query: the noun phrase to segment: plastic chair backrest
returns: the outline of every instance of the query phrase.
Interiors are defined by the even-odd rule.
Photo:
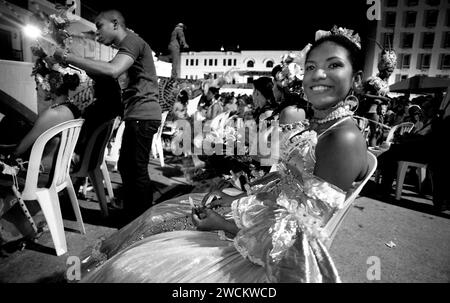
[[[157,136],[160,137],[161,137],[163,129],[164,129],[164,125],[167,117],[169,113],[169,111],[165,111],[163,112],[162,113],[161,118],[161,122],[160,126],[157,131]]]
[[[67,177],[69,172],[72,156],[80,133],[81,127],[84,123],[84,119],[77,119],[61,123],[47,130],[38,137],[32,147],[27,173],[25,185],[22,195],[25,200],[34,200],[38,184],[39,171],[44,149],[48,141],[57,135],[61,134],[58,150],[56,156],[56,162],[53,168],[53,176],[49,183],[50,183],[50,187],[57,187],[65,183]]]
[[[332,217],[327,223],[324,228],[323,231],[328,238],[327,239],[324,244],[328,247],[330,247],[339,228],[341,224],[344,220],[349,211],[350,207],[361,191],[365,185],[371,177],[375,171],[377,166],[377,159],[372,153],[368,151],[367,153],[369,166],[368,171],[364,179],[359,183],[357,187],[352,190],[350,194],[345,201],[343,206],[340,210],[336,211]]]
[[[395,133],[399,130],[399,135],[401,135],[405,133],[409,133],[413,128],[414,127],[414,123],[410,122],[404,122],[402,123],[401,123],[392,127],[389,131],[389,132],[385,141],[386,143],[390,143],[393,141]]]
[[[73,172],[72,174],[87,175],[89,171],[91,171],[99,167],[103,162],[104,157],[104,153],[106,146],[110,139],[112,135],[114,126],[116,125],[118,118],[114,118],[104,123],[97,127],[91,136],[88,141],[81,157],[81,164],[77,172]]]

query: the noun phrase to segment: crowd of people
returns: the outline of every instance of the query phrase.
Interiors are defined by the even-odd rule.
[[[119,169],[122,180],[123,213],[132,221],[81,257],[89,262],[83,263],[83,282],[340,282],[340,278],[324,240],[323,229],[356,187],[369,173],[367,147],[368,143],[353,117],[361,93],[363,60],[359,36],[348,30],[334,28],[328,32],[322,32],[299,59],[303,72],[301,79],[282,76],[295,61],[289,60],[274,67],[271,77],[260,77],[253,82],[254,90],[251,96],[220,92],[220,88],[207,83],[199,90],[180,90],[167,121],[189,120],[193,123],[209,124],[222,114],[227,114],[226,118],[255,122],[259,132],[263,121],[278,131],[279,138],[270,144],[278,144],[279,153],[265,174],[254,180],[240,181],[238,194],[228,194],[221,189],[237,185],[232,181],[219,188],[211,188],[206,192],[185,195],[153,205],[153,186],[148,173],[149,155],[153,137],[161,123],[161,107],[158,101],[158,83],[150,45],[128,28],[120,11],[103,11],[96,19],[98,41],[104,44],[117,46],[118,52],[110,62],[105,62],[82,58],[62,48],[57,48],[54,55],[55,60],[80,68],[93,77],[112,79],[121,85],[121,112],[125,125],[120,154]],[[414,134],[426,135],[437,110],[434,101],[429,96],[411,100],[405,97],[390,99],[376,96],[371,104],[364,109],[366,115],[375,126],[370,128],[371,134],[369,145],[379,144],[387,128],[405,121],[414,122]],[[392,157],[386,160],[380,159],[385,187],[390,182]],[[58,106],[49,109],[72,113],[67,119],[79,117],[70,102],[57,102]],[[195,113],[188,113],[189,104],[195,97],[200,97]],[[24,151],[31,146],[23,141],[18,146]],[[200,164],[197,154],[184,154]],[[262,160],[258,153],[252,160]]]

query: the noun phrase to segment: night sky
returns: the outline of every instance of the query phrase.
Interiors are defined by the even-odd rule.
[[[125,1],[109,0],[81,0],[86,5],[81,7],[86,13],[91,9],[98,12],[105,9],[116,8],[124,14],[128,26],[146,40],[156,53],[166,53],[171,31],[178,22],[184,22],[188,27],[185,33],[191,51],[219,50],[222,45],[228,50],[235,50],[238,44],[241,50],[289,50],[302,49],[308,42],[312,42],[316,30],[321,29],[328,30],[335,24],[357,30],[362,38],[366,36],[367,27],[370,23],[366,18],[366,12],[369,6],[365,0],[347,0],[279,1],[229,0],[216,1],[195,0],[187,1],[173,0],[144,1],[130,0]]]

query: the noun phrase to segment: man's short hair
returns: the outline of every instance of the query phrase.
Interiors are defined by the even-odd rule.
[[[119,25],[120,25],[124,28],[126,28],[126,25],[125,20],[122,14],[122,13],[117,10],[107,10],[102,12],[97,16],[96,20],[101,19],[105,19],[111,22],[116,21],[118,21]]]

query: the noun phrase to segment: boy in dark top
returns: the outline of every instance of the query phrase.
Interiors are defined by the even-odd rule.
[[[137,216],[152,205],[153,195],[153,189],[148,171],[149,155],[153,137],[159,127],[161,118],[161,108],[158,101],[158,87],[156,71],[150,46],[140,37],[126,28],[125,21],[121,13],[114,10],[101,12],[96,19],[98,41],[106,45],[114,45],[118,50],[116,56],[109,62],[81,58],[62,49],[57,49],[54,55],[62,61],[85,70],[88,74],[109,76],[118,79],[121,85],[124,110],[125,129],[123,135],[119,163],[119,170],[122,177],[124,206],[126,213],[132,217]]]

